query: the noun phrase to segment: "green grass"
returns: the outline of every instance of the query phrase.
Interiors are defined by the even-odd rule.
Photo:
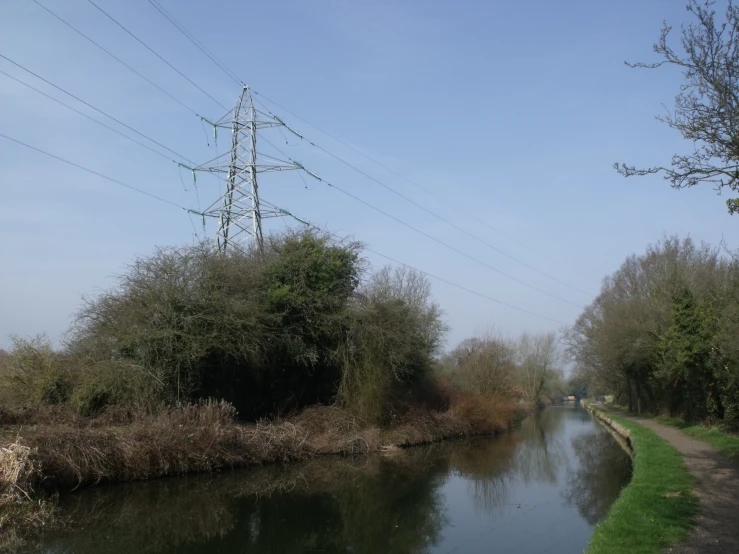
[[[676,427],[692,437],[703,441],[709,444],[722,454],[739,463],[739,436],[723,432],[715,428],[708,428],[698,425],[687,423],[681,420],[667,417],[656,417],[657,421]]]
[[[697,499],[692,492],[695,481],[685,466],[681,455],[677,450],[651,431],[632,421],[608,415],[618,423],[629,429],[635,453],[633,478],[612,506],[606,519],[596,529],[589,546],[588,554],[649,554],[662,552],[665,548],[684,540],[693,524],[693,519],[698,509]]]
[[[739,463],[739,435],[724,432],[716,428],[709,428],[691,423],[687,423],[683,420],[675,418],[660,416],[655,417],[648,414],[643,414],[639,416],[631,414],[632,417],[652,418],[659,422],[678,428],[690,436],[703,441],[711,445],[720,453]],[[612,412],[616,411],[626,413],[626,408],[614,405],[608,405],[608,409]]]

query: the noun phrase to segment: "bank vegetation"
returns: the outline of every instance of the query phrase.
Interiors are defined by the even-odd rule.
[[[697,244],[689,238],[667,237],[640,254],[628,257],[617,271],[605,279],[600,294],[583,312],[566,335],[568,350],[575,362],[577,374],[589,383],[589,392],[594,395],[613,394],[617,403],[627,405],[631,411],[661,413],[688,421],[719,426],[731,431],[739,431],[739,317],[739,260],[734,253],[704,244]]]
[[[0,352],[0,532],[16,529],[20,506],[29,528],[47,521],[45,496],[102,482],[135,480],[271,462],[298,460],[322,454],[358,454],[467,435],[503,432],[545,396],[561,396],[561,358],[555,335],[526,335],[514,340],[492,333],[465,341],[445,355],[442,351],[447,328],[426,276],[410,269],[386,267],[373,271],[362,255],[362,244],[313,232],[271,236],[263,251],[232,249],[225,255],[215,253],[209,244],[159,249],[153,255],[136,259],[111,290],[84,301],[62,348],[56,350],[45,336],[14,338],[10,352]]]

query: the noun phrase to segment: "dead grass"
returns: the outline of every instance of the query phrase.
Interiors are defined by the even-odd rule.
[[[27,446],[15,442],[10,444],[0,447],[0,550],[15,550],[24,544],[24,535],[34,531],[53,521],[54,505],[35,496],[35,487],[41,475],[41,467],[35,456],[36,452]]]
[[[511,400],[495,395],[464,394],[453,400],[450,413],[468,423],[471,427],[473,433],[483,433],[490,429],[494,429],[499,431],[507,429],[514,419],[515,405]]]

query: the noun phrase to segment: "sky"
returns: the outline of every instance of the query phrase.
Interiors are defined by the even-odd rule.
[[[664,20],[678,27],[690,19],[681,0],[462,2],[408,0],[342,1],[159,0],[161,5],[258,94],[254,97],[312,142],[371,176],[372,180],[289,133],[265,129],[263,137],[325,179],[391,215],[395,220],[299,172],[260,175],[261,197],[337,234],[356,238],[375,251],[448,281],[432,280],[434,299],[442,306],[449,328],[448,345],[492,329],[512,337],[522,332],[558,331],[571,323],[600,290],[602,280],[628,256],[670,234],[739,247],[724,201],[709,187],[675,191],[659,176],[624,179],[612,167],[618,160],[639,166],[668,165],[671,155],[691,148],[677,133],[654,119],[671,105],[682,78],[676,69],[635,70],[623,61],[656,61],[652,48]],[[0,137],[0,348],[8,348],[11,337],[45,333],[60,345],[81,302],[113,287],[130,262],[163,246],[186,244],[216,235],[211,223],[204,231],[197,216],[110,182]],[[70,29],[31,0],[0,0],[0,53],[187,158],[202,163],[229,149],[228,134],[222,131],[217,140],[199,118]],[[223,184],[203,173],[194,184],[191,173],[0,74],[0,133],[191,209],[198,209],[218,199]],[[211,100],[85,0],[37,0],[206,119],[217,120],[234,105],[241,89],[145,0],[94,0],[97,4],[211,96]],[[128,134],[132,133],[1,58],[0,69]],[[265,230],[277,232],[300,223],[270,219]],[[369,252],[366,259],[376,268],[390,262]],[[383,188],[378,181],[426,208],[427,212]],[[452,286],[449,282],[504,302],[507,306]],[[304,120],[351,146],[337,142]]]

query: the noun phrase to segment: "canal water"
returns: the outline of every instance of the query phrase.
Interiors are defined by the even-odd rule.
[[[554,407],[524,421],[516,432],[500,437],[448,442],[403,450],[396,453],[351,459],[323,458],[306,463],[94,488],[62,497],[62,513],[71,519],[70,530],[59,536],[48,536],[28,551],[59,554],[144,553],[222,554],[245,553],[488,553],[555,554],[582,553],[595,527],[631,477],[631,460],[604,429],[585,411],[576,407]]]

